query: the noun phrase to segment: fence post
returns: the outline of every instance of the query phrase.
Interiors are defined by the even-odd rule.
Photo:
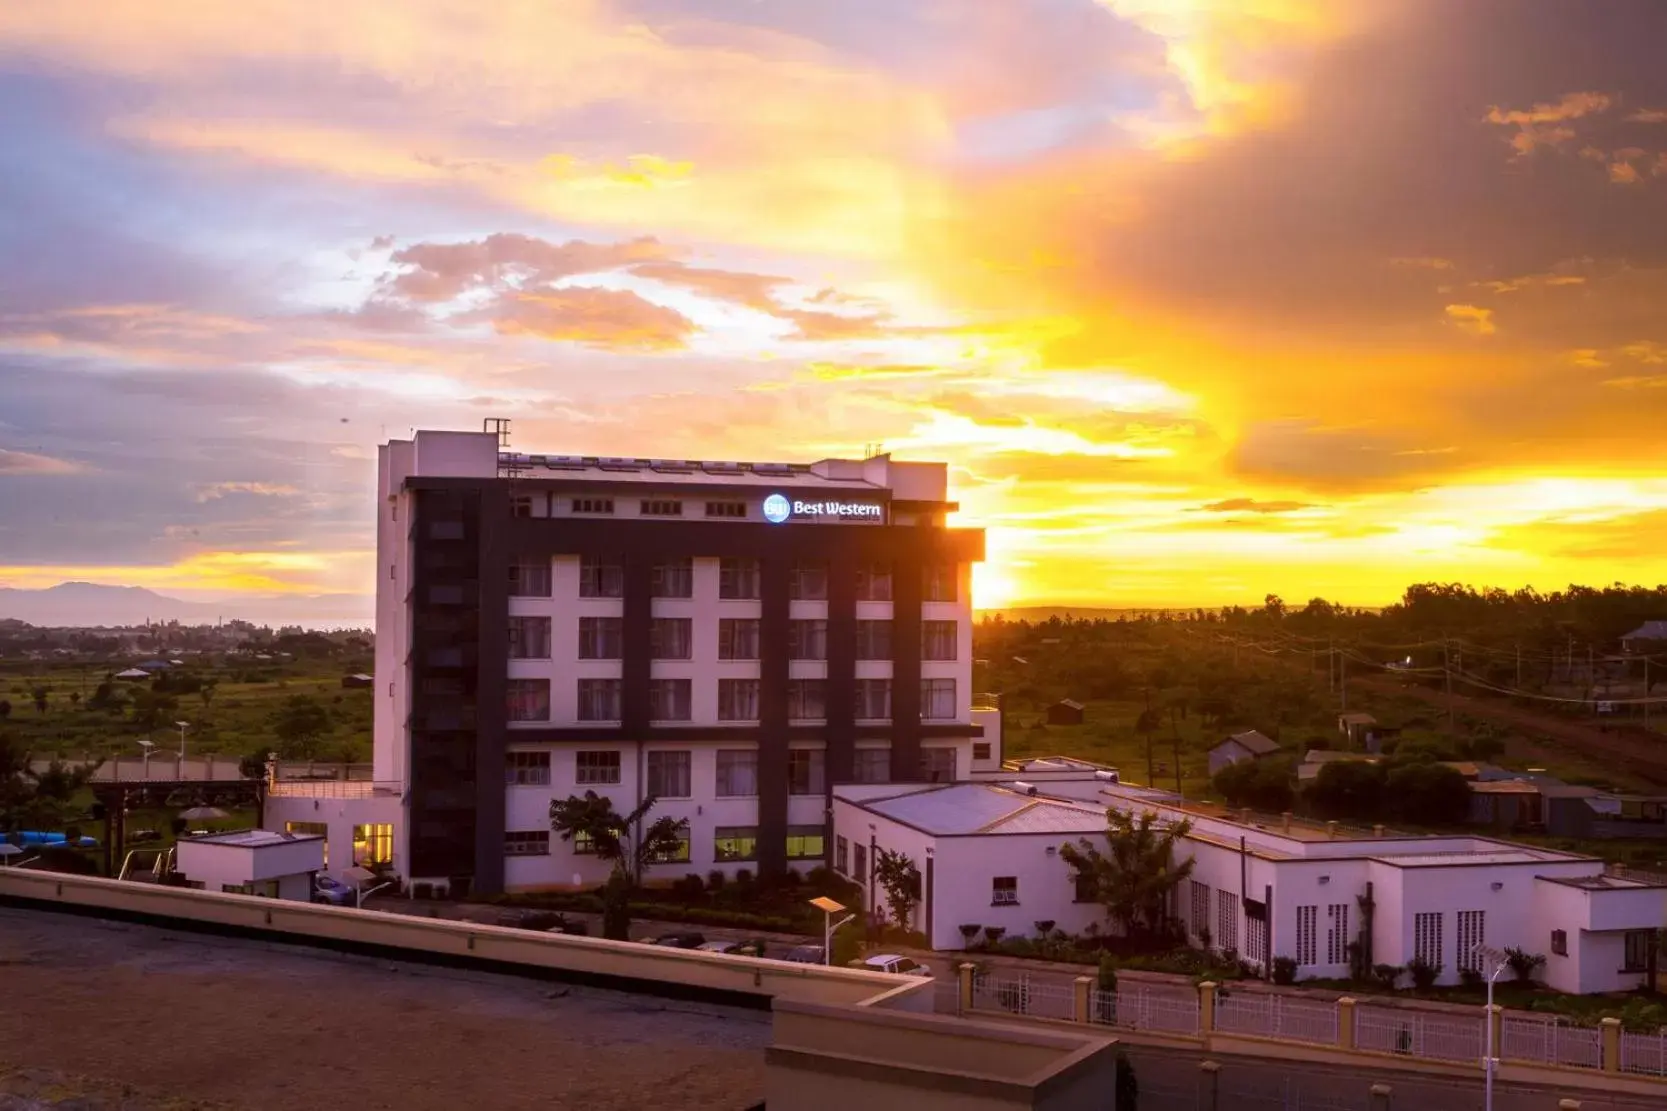
[[[1621,1039],[1622,1031],[1620,1018],[1606,1017],[1600,1020],[1602,1057],[1602,1071],[1616,1073],[1621,1071]]]
[[[1092,992],[1096,981],[1094,977],[1080,976],[1073,980],[1073,1022],[1086,1023],[1091,1022],[1091,1010]]]
[[[1344,997],[1337,1000],[1337,1044],[1339,1049],[1350,1051],[1355,1050],[1355,1013],[1356,999]]]
[[[1218,1111],[1219,1102],[1219,1076],[1220,1066],[1217,1062],[1206,1060],[1200,1063],[1199,1096],[1198,1105],[1199,1111]]]
[[[1206,1037],[1213,1033],[1215,1026],[1215,1007],[1217,986],[1216,982],[1205,980],[1198,985],[1200,1034]]]
[[[1369,1089],[1369,1106],[1372,1111],[1390,1111],[1391,1105],[1392,1087],[1386,1084],[1373,1084]]]
[[[1485,1019],[1491,1026],[1493,1053],[1495,1060],[1503,1060],[1505,1056],[1503,1049],[1503,1005],[1493,1004],[1486,1008]],[[1484,1040],[1484,1053],[1487,1044]]]
[[[973,980],[976,966],[969,962],[963,962],[957,966],[958,990],[958,1008],[960,1013],[967,1013],[973,1009]]]

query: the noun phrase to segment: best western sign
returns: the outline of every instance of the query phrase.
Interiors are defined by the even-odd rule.
[[[768,496],[763,503],[763,517],[770,523],[783,523],[793,519],[822,521],[841,520],[858,520],[876,522],[884,520],[883,507],[880,503],[831,500],[813,501],[793,499],[779,493]]]

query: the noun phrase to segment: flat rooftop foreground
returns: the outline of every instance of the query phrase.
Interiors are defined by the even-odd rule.
[[[456,971],[67,915],[0,908],[0,1069],[39,1069],[123,1085],[154,1096],[259,1111],[333,1107],[438,1111],[470,1106],[516,1109],[749,1108],[764,1098],[764,1050],[771,1038],[769,1013],[467,971]]]

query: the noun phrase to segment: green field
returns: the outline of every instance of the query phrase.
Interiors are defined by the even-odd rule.
[[[204,690],[174,693],[158,687],[156,680],[129,682],[110,678],[129,663],[56,663],[44,661],[0,660],[0,699],[11,704],[0,725],[18,746],[38,757],[58,754],[139,755],[141,738],[153,741],[159,753],[177,751],[181,734],[174,722],[187,721],[187,755],[247,756],[277,751],[286,758],[361,762],[370,759],[372,688],[343,689],[341,676],[371,669],[370,658],[350,656],[250,662],[233,657],[197,657],[171,672],[171,683],[202,681]],[[322,706],[326,718],[312,734],[284,742],[274,722],[279,710],[298,695]],[[107,705],[95,705],[100,684],[109,683]],[[46,688],[46,707],[38,710],[34,696],[37,688]]]

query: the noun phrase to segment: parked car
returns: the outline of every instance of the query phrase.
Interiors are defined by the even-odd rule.
[[[707,942],[703,934],[696,932],[680,932],[658,936],[649,943],[658,946],[672,947],[688,949],[698,949]]]
[[[933,977],[931,971],[911,958],[893,954],[878,954],[867,958],[864,962],[864,967],[871,970],[893,974],[929,978]]]
[[[801,945],[793,948],[785,955],[784,959],[791,962],[821,965],[826,963],[825,950],[821,945]]]
[[[356,906],[355,891],[351,886],[326,875],[320,875],[315,878],[312,902],[340,906]]]
[[[757,940],[747,941],[716,941],[706,942],[696,947],[702,951],[760,957],[764,952],[764,942]]]

